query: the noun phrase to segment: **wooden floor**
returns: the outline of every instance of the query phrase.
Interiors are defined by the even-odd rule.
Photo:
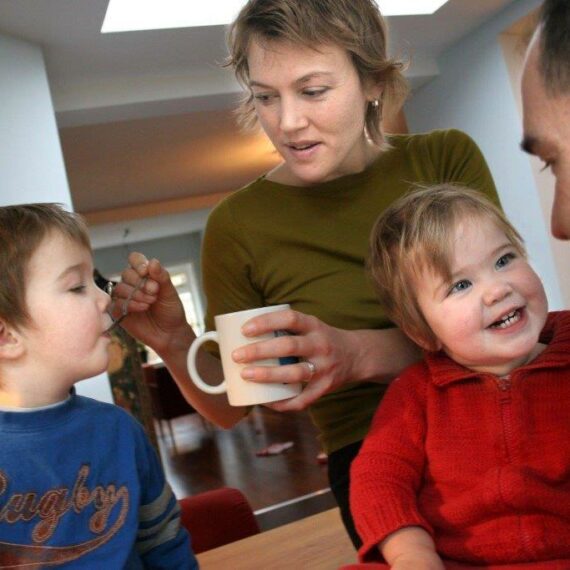
[[[257,515],[261,528],[265,530],[332,507],[335,503],[328,488],[326,466],[318,463],[317,456],[320,451],[315,429],[307,413],[281,414],[262,407],[253,410],[249,417],[230,430],[225,430],[204,424],[197,414],[180,417],[172,421],[174,445],[167,429],[159,439],[162,459],[166,475],[178,498],[225,486],[238,488],[245,494]],[[292,441],[293,447],[279,455],[258,458],[255,452],[273,443],[281,443]]]

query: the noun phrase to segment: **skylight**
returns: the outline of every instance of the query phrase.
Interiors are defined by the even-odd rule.
[[[110,0],[101,31],[103,33],[143,30],[193,27],[202,26],[225,25],[231,22],[245,3],[245,0],[203,0],[198,2],[191,0]],[[432,14],[449,0],[376,0],[384,16]]]

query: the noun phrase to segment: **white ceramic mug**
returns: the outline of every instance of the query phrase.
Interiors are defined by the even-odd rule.
[[[288,384],[284,383],[261,383],[245,380],[241,377],[241,370],[247,366],[278,366],[297,362],[297,358],[275,358],[259,360],[254,363],[243,364],[237,363],[231,357],[232,352],[237,348],[244,345],[276,337],[286,333],[282,331],[277,331],[254,337],[246,337],[242,335],[241,329],[244,323],[252,318],[266,313],[284,310],[291,307],[287,304],[257,308],[214,316],[216,330],[208,332],[200,336],[192,343],[188,355],[187,363],[190,376],[198,388],[209,394],[220,394],[227,391],[230,406],[241,406],[268,403],[290,398],[298,395],[301,391],[301,383]],[[196,356],[199,348],[205,341],[213,341],[219,343],[222,366],[225,379],[219,384],[214,386],[205,383],[200,376],[196,368]]]

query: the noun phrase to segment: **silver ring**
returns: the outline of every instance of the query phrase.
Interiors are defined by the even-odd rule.
[[[308,360],[304,360],[304,362],[307,366],[309,370],[309,379],[310,379],[315,375],[317,368],[316,370],[316,365],[312,362]]]

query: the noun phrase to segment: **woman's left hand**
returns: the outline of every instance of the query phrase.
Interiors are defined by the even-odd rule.
[[[419,348],[397,329],[348,331],[329,326],[317,318],[294,310],[286,310],[262,315],[248,321],[242,329],[244,335],[254,337],[277,330],[285,330],[292,334],[242,346],[232,354],[234,360],[241,363],[248,363],[277,356],[297,356],[301,361],[297,364],[278,366],[247,366],[242,372],[242,377],[250,381],[277,383],[306,383],[304,390],[295,398],[266,405],[277,411],[298,411],[306,408],[322,396],[341,387],[347,382],[360,381],[383,382],[389,381],[408,365],[418,360],[421,356]]]

